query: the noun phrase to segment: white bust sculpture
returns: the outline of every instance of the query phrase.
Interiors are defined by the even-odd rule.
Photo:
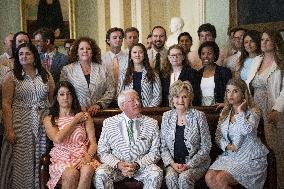
[[[166,46],[169,48],[171,46],[175,44],[178,44],[178,37],[179,35],[182,31],[183,25],[184,27],[184,22],[182,18],[178,17],[172,17],[171,20],[170,25],[170,29],[172,33],[172,34],[168,36],[168,38],[166,42]]]

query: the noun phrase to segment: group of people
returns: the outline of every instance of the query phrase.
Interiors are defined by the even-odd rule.
[[[10,50],[6,52],[8,58],[0,59],[0,78],[2,90],[2,103],[4,134],[1,152],[0,171],[0,188],[40,188],[39,177],[39,161],[41,156],[50,149],[49,138],[52,142],[49,188],[54,188],[60,179],[63,188],[89,188],[92,180],[96,188],[112,188],[114,182],[127,177],[132,177],[143,182],[146,188],[160,188],[163,177],[163,170],[155,164],[162,158],[165,168],[165,178],[168,188],[193,188],[196,181],[205,175],[207,185],[211,188],[227,188],[238,183],[247,188],[262,188],[266,177],[266,156],[269,152],[257,137],[257,129],[260,117],[264,119],[265,135],[269,148],[273,150],[276,156],[278,183],[279,188],[284,187],[284,182],[281,175],[284,171],[284,83],[283,79],[284,59],[284,51],[283,40],[278,32],[272,31],[259,32],[236,27],[229,33],[232,40],[232,49],[226,51],[219,48],[215,41],[216,31],[214,26],[208,23],[201,25],[198,29],[200,44],[198,51],[191,51],[192,39],[189,33],[185,32],[178,35],[178,43],[166,48],[165,43],[167,39],[166,30],[161,26],[155,26],[150,34],[152,43],[147,49],[139,40],[139,31],[133,27],[124,30],[116,27],[107,30],[106,41],[110,50],[102,55],[100,49],[94,40],[88,37],[81,37],[73,41],[69,57],[57,51],[54,44],[55,38],[53,30],[42,28],[34,33],[35,46],[25,31],[9,35]],[[216,133],[216,140],[223,152],[213,164],[210,161],[211,140],[205,115],[191,106],[202,106],[223,108]],[[119,107],[123,113],[105,120],[102,132],[97,146],[92,118],[98,111],[109,107]],[[157,121],[141,114],[141,107],[169,106],[173,109],[164,113],[160,128]],[[126,42],[127,50],[122,50],[123,38]]]

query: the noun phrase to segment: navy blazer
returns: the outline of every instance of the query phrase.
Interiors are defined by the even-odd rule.
[[[178,79],[182,81],[189,81],[191,84],[193,88],[194,96],[192,103],[194,106],[198,106],[201,105],[201,96],[202,98],[200,86],[201,78],[202,77],[201,72],[198,71],[190,67],[184,66],[182,69]],[[160,76],[161,80],[162,90],[162,102],[161,106],[164,107],[168,107],[169,105],[169,99],[168,99],[170,84],[170,76],[166,78],[165,78],[162,76]]]
[[[224,98],[226,89],[227,82],[232,78],[232,74],[230,70],[230,69],[220,66],[216,65],[214,79],[215,84],[214,93],[215,102],[218,103],[222,103],[224,102]],[[201,74],[199,85],[201,83],[201,79],[202,79],[204,68],[203,68],[200,70]]]
[[[54,83],[57,84],[59,82],[60,78],[61,71],[63,67],[64,66],[68,64],[68,60],[67,56],[59,52],[56,52],[52,60],[52,64],[50,69],[50,73],[51,73],[54,80]]]

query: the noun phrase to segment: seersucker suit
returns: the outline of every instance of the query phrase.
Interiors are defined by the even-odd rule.
[[[118,115],[108,118],[103,122],[103,126],[98,145],[98,156],[103,164],[97,168],[96,174],[93,179],[94,182],[97,189],[106,188],[110,189],[113,188],[113,182],[121,180],[125,178],[120,171],[116,167],[117,163],[121,161],[130,162],[136,162],[140,165],[140,169],[133,175],[135,179],[143,182],[144,188],[151,189],[160,188],[162,181],[162,171],[156,164],[160,158],[160,139],[159,128],[156,120],[146,116],[142,116],[136,120],[137,135],[137,139],[132,145],[127,142],[128,138],[123,136],[122,125],[125,119],[123,113]]]
[[[158,74],[155,73],[155,80],[153,83],[149,82],[146,75],[147,73],[146,69],[144,68],[142,72],[141,87],[141,100],[143,107],[156,107],[160,105],[162,98],[162,92],[160,79],[158,75]],[[133,87],[133,79],[132,81],[129,85],[125,85],[124,86],[123,81],[125,77],[124,75],[120,78],[122,85],[121,89],[123,90],[132,89]]]
[[[85,108],[94,105],[99,102],[105,109],[108,105],[112,100],[115,92],[113,85],[113,81],[109,73],[102,64],[92,63],[91,64],[90,82],[89,87],[84,75],[79,62],[74,63],[70,64],[63,67],[60,78],[61,81],[65,80],[70,82],[75,87],[76,93],[80,103],[81,107]]]
[[[209,154],[211,149],[211,139],[207,122],[206,118],[204,113],[195,109],[191,108],[187,111],[185,118],[186,117],[184,133],[184,141],[189,154],[186,158],[185,162],[191,168],[179,174],[170,166],[171,162],[174,161],[174,150],[175,134],[177,122],[177,113],[175,109],[168,111],[164,113],[162,118],[161,133],[161,156],[164,164],[166,168],[166,175],[165,177],[168,188],[174,189],[183,188],[194,188],[194,183],[204,175],[210,165],[210,158]]]

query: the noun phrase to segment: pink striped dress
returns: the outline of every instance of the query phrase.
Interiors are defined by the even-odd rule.
[[[78,124],[72,134],[68,137],[60,144],[54,143],[54,146],[50,152],[51,159],[51,163],[49,169],[50,178],[47,184],[49,189],[53,189],[61,178],[62,174],[67,167],[74,167],[84,156],[87,152],[89,142],[86,131],[85,124]],[[58,126],[59,130],[63,129],[66,125],[70,123],[74,117],[74,116],[70,117],[60,117],[58,120]],[[98,161],[94,159],[90,164],[96,169],[98,165]]]

